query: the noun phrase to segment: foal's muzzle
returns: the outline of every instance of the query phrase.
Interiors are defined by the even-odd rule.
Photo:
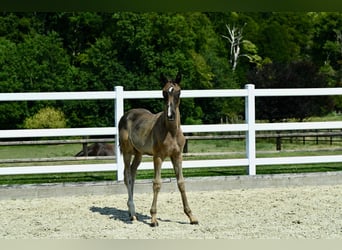
[[[175,120],[175,114],[174,105],[171,103],[170,102],[167,106],[167,117],[169,121],[171,121]]]
[[[175,117],[173,115],[171,116],[166,117],[168,118],[168,121],[174,121],[175,119]]]

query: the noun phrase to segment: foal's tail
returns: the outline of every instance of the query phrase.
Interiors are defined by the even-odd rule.
[[[128,140],[127,125],[127,113],[121,117],[121,118],[119,122],[119,146],[121,154],[123,151],[123,145],[124,145],[123,141],[124,141],[126,136],[125,136],[127,133],[127,138]]]

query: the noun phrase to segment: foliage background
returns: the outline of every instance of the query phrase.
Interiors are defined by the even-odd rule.
[[[150,90],[160,89],[159,77],[161,72],[173,78],[179,69],[183,73],[182,89],[241,88],[248,83],[255,83],[257,88],[316,87],[339,87],[342,82],[342,13],[338,12],[200,12],[165,13],[147,12],[143,13],[125,12],[104,13],[86,12],[38,12],[12,13],[2,12],[0,16],[0,92],[82,91],[111,90],[117,85],[122,85],[127,90]],[[53,101],[49,102],[9,102],[0,104],[0,129],[23,128],[25,119],[32,117],[45,107],[53,107],[65,114],[68,127],[102,126],[111,126],[114,120],[113,103],[108,101]],[[320,99],[284,99],[280,102],[265,99],[257,103],[257,119],[266,119],[273,121],[293,118],[302,120],[311,115],[321,115],[333,111],[340,112],[342,105],[341,97]],[[233,122],[243,118],[243,100],[238,98],[220,99],[183,99],[181,104],[182,122],[187,124],[202,123]],[[226,25],[236,26],[243,31],[242,55],[239,59],[237,68],[233,71],[229,62],[230,43],[221,36],[227,34]],[[137,107],[144,107],[158,113],[162,108],[161,100],[134,100],[126,103],[126,108]]]

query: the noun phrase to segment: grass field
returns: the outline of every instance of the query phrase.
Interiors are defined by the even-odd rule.
[[[304,145],[300,139],[291,141],[285,139],[282,143],[282,151],[275,151],[275,139],[257,139],[257,157],[303,156],[322,155],[338,155],[342,154],[342,141],[335,140],[331,146],[328,141],[320,141],[317,145],[314,139],[307,138]],[[184,154],[184,160],[203,159],[245,158],[245,140],[190,140],[188,144],[189,154]],[[63,157],[71,157],[81,150],[82,145],[67,144],[63,145],[44,145],[22,146],[0,146],[0,159],[15,159],[38,158]],[[0,184],[46,183],[57,182],[96,181],[105,181],[116,180],[116,172],[93,172],[91,173],[46,174],[42,175],[26,175],[0,176]],[[309,172],[332,171],[338,171],[342,170],[342,163],[331,163],[329,164],[318,164],[263,166],[257,166],[257,174],[269,174],[288,173]],[[188,177],[203,176],[242,175],[247,174],[247,167],[221,167],[219,168],[194,168],[184,169],[184,176]],[[73,164],[69,162],[57,162],[53,163],[39,162],[28,162],[24,163],[1,163],[0,167],[18,166],[41,165]],[[153,178],[153,170],[140,170],[137,176],[138,179]],[[113,160],[84,160],[73,162],[78,164],[83,163],[107,163]],[[162,172],[162,178],[170,177],[174,177],[173,171],[165,169]],[[144,158],[144,161],[148,161],[152,158]],[[199,153],[207,153],[200,157]]]

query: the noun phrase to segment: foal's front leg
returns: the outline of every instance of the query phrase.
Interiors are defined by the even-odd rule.
[[[177,184],[182,198],[183,207],[185,214],[189,217],[190,221],[190,224],[198,224],[198,221],[194,215],[193,215],[188,203],[188,202],[185,189],[185,184],[183,175],[182,170],[182,156],[181,154],[177,154],[173,156],[172,155],[171,159],[176,176],[177,180]]]
[[[162,161],[163,161],[160,157],[156,157],[156,155],[153,159],[154,165],[154,171],[153,190],[153,200],[152,205],[150,210],[151,218],[151,226],[153,227],[158,226],[158,222],[156,217],[157,211],[157,199],[161,186],[161,169]]]

